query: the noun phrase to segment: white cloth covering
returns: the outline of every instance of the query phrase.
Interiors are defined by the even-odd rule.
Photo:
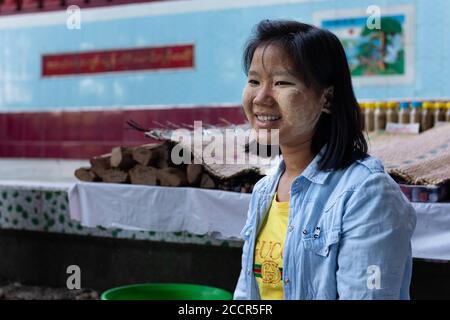
[[[106,228],[121,228],[127,230],[146,230],[160,232],[170,232],[185,231],[195,234],[206,234],[213,235],[220,239],[234,239],[239,238],[240,231],[244,225],[251,195],[224,191],[193,188],[179,188],[98,183],[77,183],[69,189],[69,205],[72,219],[80,221],[83,226],[90,227],[102,226]],[[417,214],[417,225],[412,240],[413,256],[417,258],[444,260],[450,260],[450,203],[413,203]]]
[[[412,240],[412,245],[413,257],[419,258],[443,260],[450,260],[450,203],[413,203],[414,208],[416,209],[417,219],[416,229],[415,229]]]
[[[130,230],[147,230],[159,232],[170,232],[185,231],[195,234],[207,234],[214,235],[220,239],[227,238],[231,239],[239,237],[240,228],[244,225],[250,198],[250,194],[184,187],[178,188],[168,187],[129,185],[102,183],[77,183],[69,189],[69,202],[71,218],[80,221],[83,226],[90,227],[102,226],[106,228],[120,228]]]

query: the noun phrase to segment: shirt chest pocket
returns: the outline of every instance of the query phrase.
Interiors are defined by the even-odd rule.
[[[304,250],[305,250],[319,256],[328,257],[333,247],[337,247],[339,241],[340,235],[340,230],[329,230],[323,231],[319,229],[315,229],[313,234],[311,236],[303,238],[302,241]]]

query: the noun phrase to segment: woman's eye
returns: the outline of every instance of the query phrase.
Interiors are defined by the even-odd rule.
[[[253,85],[257,85],[260,83],[258,81],[251,79],[250,80],[249,78],[248,83]]]
[[[292,85],[294,84],[289,82],[283,81],[278,81],[274,84],[277,85]]]

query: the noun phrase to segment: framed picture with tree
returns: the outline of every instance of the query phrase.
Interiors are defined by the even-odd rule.
[[[385,7],[371,6],[348,10],[341,10],[319,11],[314,14],[314,24],[320,27],[328,29],[338,36],[342,43],[346,53],[350,69],[355,86],[370,85],[411,84],[414,80],[414,20],[414,6]]]

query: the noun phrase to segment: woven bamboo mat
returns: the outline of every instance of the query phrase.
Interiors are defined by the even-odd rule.
[[[450,124],[446,124],[429,130],[417,135],[406,135],[382,133],[376,133],[369,135],[369,153],[382,161],[387,172],[393,176],[401,178],[408,184],[429,185],[438,185],[450,182]]]
[[[369,153],[382,161],[387,172],[393,176],[399,178],[408,184],[427,185],[440,185],[450,182],[450,123],[426,131],[417,135],[381,133],[371,133],[367,138],[369,146]],[[201,151],[210,148],[214,148],[213,142],[209,139],[203,139],[198,143],[203,147],[200,151],[196,150],[192,131],[186,130],[186,135],[190,136],[190,140],[179,136],[175,139],[171,130],[151,130],[145,135],[161,140],[168,140],[181,145],[197,159],[202,162],[207,171],[219,179],[226,179],[246,173],[254,173],[264,175],[270,170],[274,168],[279,161],[279,156],[268,158],[257,157],[257,163],[248,161],[244,164],[232,163],[220,163],[221,156],[215,154],[213,158],[205,159]],[[238,139],[231,157],[236,160],[238,154],[244,154],[245,143]],[[211,137],[218,132],[223,132],[231,127],[223,127],[203,131],[203,137]],[[248,128],[244,125],[232,127],[235,129]],[[222,154],[225,160],[227,150],[223,149]],[[236,136],[240,133],[236,129]]]
[[[160,140],[171,141],[175,144],[179,144],[183,149],[190,153],[198,163],[202,163],[205,169],[213,176],[220,179],[229,179],[243,174],[252,173],[260,175],[264,175],[279,163],[280,157],[276,156],[269,158],[260,157],[254,154],[245,152],[245,145],[249,143],[249,139],[238,139],[238,135],[242,135],[242,130],[247,130],[249,125],[238,125],[231,127],[217,127],[203,130],[202,135],[194,135],[192,131],[186,130],[183,132],[179,130],[175,136],[172,130],[151,130],[145,133],[149,137]],[[219,136],[223,138],[224,143],[218,142],[214,138]],[[228,139],[232,139],[233,143],[228,144]],[[218,149],[217,145],[222,145],[222,150]],[[229,130],[227,136],[224,130]],[[199,149],[195,146],[203,146]]]

